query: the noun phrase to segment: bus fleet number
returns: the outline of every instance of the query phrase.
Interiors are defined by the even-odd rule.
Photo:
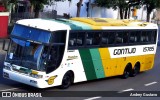
[[[144,47],[143,49],[143,53],[144,52],[154,51],[154,47]]]

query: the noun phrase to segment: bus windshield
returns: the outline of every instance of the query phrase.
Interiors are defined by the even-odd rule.
[[[22,40],[18,39],[12,38],[12,42],[11,42],[7,57],[6,56],[6,61],[12,64],[13,64],[26,67],[27,68],[38,70],[43,70],[41,71],[45,70],[44,68],[40,68],[40,67],[39,63],[40,65],[41,54],[44,47],[44,45],[30,42],[26,42]]]
[[[11,34],[11,40],[6,58],[6,62],[10,63],[12,65],[16,65],[31,69],[37,70],[40,71],[45,71],[48,73],[49,73],[56,69],[60,64],[62,60],[65,48],[66,36],[66,31],[55,31],[55,32],[51,34],[51,32],[39,29],[37,29],[20,25],[17,24],[14,28]]]
[[[41,58],[41,54],[43,51],[44,45],[42,44],[49,44],[49,43],[51,36],[51,32],[35,28],[31,27],[23,26],[24,25],[15,24],[15,25],[11,34],[11,40],[12,40],[9,47],[8,53],[6,59],[6,61],[12,64],[18,65],[21,66],[32,69],[44,71],[45,70],[44,68],[40,68],[40,66],[43,67],[45,67],[40,65],[40,61],[42,57]]]

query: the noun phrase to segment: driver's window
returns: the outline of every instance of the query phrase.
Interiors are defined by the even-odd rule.
[[[59,65],[58,64],[59,62],[58,49],[56,46],[51,46],[53,47],[46,46],[43,51],[41,61],[42,65],[41,63],[41,68],[45,68],[47,72],[48,73],[56,69]]]
[[[43,71],[46,70],[47,65],[47,61],[48,57],[46,56],[48,56],[49,48],[48,46],[45,46],[41,55],[40,66],[39,65],[40,68],[39,69]]]
[[[49,53],[48,60],[49,66],[53,67],[56,66],[57,60],[56,62],[57,58],[57,52],[56,48],[52,47],[51,46]]]

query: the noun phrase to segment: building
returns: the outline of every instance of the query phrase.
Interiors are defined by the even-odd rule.
[[[160,9],[157,9],[156,20],[159,20],[160,22]]]
[[[6,11],[6,9],[2,1],[0,0],[0,12],[2,12]]]
[[[45,12],[49,12],[47,11],[51,12],[52,10],[56,10],[58,15],[63,15],[64,13],[70,15],[72,17],[76,17],[77,7],[78,6],[76,6],[79,1],[80,0],[72,0],[72,2],[70,2],[66,0],[67,1],[61,2],[52,2],[51,5],[45,5],[43,11]],[[106,17],[113,18],[117,18],[117,11],[112,10],[114,9],[109,9],[98,7],[93,5],[90,9],[89,11],[90,15],[90,17]],[[83,17],[87,17],[87,3],[90,1],[88,0],[83,0],[83,4],[82,4],[80,16]],[[94,0],[91,0],[91,2],[92,4]]]
[[[72,17],[76,17],[77,7],[78,6],[76,6],[79,1],[80,0],[72,0],[72,2],[68,2],[67,0],[63,2],[53,2],[49,5],[45,5],[43,10],[44,12],[48,12],[48,11],[50,12],[54,10],[56,10],[58,15],[62,15],[67,14],[71,16]],[[119,18],[118,10],[108,9],[101,7],[97,7],[97,6],[93,4],[94,0],[91,0],[92,5],[91,6],[90,11],[89,9],[90,17],[100,17],[104,18],[102,17],[109,18],[115,18],[115,19]],[[145,7],[141,7],[141,9],[138,9],[137,12],[137,19],[140,20],[144,20],[145,22],[146,18],[146,9]],[[83,4],[81,8],[80,18],[81,17],[87,17],[87,3],[90,1],[88,0],[83,0]],[[151,18],[153,18],[153,13],[151,13]],[[131,19],[132,17],[132,10],[131,12]]]
[[[0,12],[4,12],[6,10],[4,6],[0,5]]]

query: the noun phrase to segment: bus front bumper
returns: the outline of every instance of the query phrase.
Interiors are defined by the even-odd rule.
[[[39,88],[44,88],[49,87],[47,81],[46,83],[45,79],[41,78],[43,79],[38,79],[28,76],[27,75],[12,71],[4,69],[3,70],[3,77],[9,79],[22,83],[33,86]]]

